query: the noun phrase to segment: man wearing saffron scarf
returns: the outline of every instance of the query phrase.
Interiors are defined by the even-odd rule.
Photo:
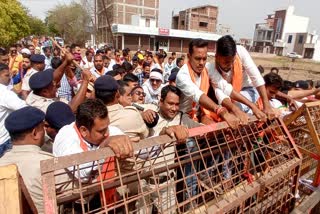
[[[243,112],[239,111],[237,117],[229,113],[227,109],[217,104],[209,98],[207,94],[209,90],[210,84],[208,71],[205,67],[206,62],[207,58],[207,49],[208,43],[202,39],[195,39],[190,42],[189,47],[189,51],[188,56],[189,62],[183,66],[181,68],[177,75],[176,82],[177,87],[181,90],[183,94],[181,98],[180,106],[180,110],[185,113],[188,113],[190,117],[203,123],[212,123],[213,120],[207,118],[214,117],[216,121],[223,119],[233,128],[235,128],[239,125],[240,121],[244,123],[248,122],[248,117]],[[224,95],[222,91],[218,89],[221,95],[228,99],[227,95]]]
[[[217,42],[217,49],[215,58],[215,65],[209,65],[208,68],[210,75],[210,79],[215,83],[217,88],[221,89],[222,92],[233,100],[237,101],[240,109],[247,113],[254,113],[260,120],[265,116],[259,112],[253,104],[257,102],[260,95],[263,103],[263,112],[270,118],[274,117],[274,113],[269,103],[263,78],[260,73],[257,67],[254,63],[251,57],[245,48],[241,46],[237,46],[235,42],[231,36],[227,35],[220,38]],[[215,91],[216,98],[217,98],[220,105],[225,97]],[[246,99],[250,101],[249,103],[243,99],[243,95]],[[232,106],[225,105],[229,110]],[[242,96],[238,96],[239,92]]]

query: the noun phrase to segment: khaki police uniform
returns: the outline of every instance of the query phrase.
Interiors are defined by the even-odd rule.
[[[140,113],[135,107],[131,106],[124,107],[119,104],[113,104],[115,105],[107,106],[109,119],[110,119],[110,125],[117,127],[130,137],[139,137],[142,139],[148,137],[148,129]]]
[[[49,159],[54,157],[52,154],[42,151],[41,148],[35,145],[13,145],[12,149],[4,154],[4,155],[0,160],[0,166],[12,164],[16,164],[26,186],[37,209],[39,214],[44,213],[44,206],[43,197],[41,176],[40,165],[40,161]],[[59,176],[59,181],[60,179],[64,180],[65,179]],[[66,176],[65,181],[69,180],[68,179],[66,174]]]
[[[28,96],[26,100],[26,103],[31,106],[35,107],[41,110],[45,113],[46,113],[48,106],[52,103],[56,101],[60,101],[65,103],[68,104],[68,101],[66,99],[62,98],[48,98],[40,96],[37,95],[33,93],[33,90]]]

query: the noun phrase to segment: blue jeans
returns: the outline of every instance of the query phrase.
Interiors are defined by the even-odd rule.
[[[255,87],[244,87],[240,92],[241,96],[242,95],[250,101],[250,102],[255,103],[256,103],[259,98],[259,94],[256,89]],[[237,102],[237,106],[243,111],[246,113],[251,114],[253,114],[252,110],[247,106],[241,103]]]
[[[185,170],[185,174],[187,185],[187,189],[186,198],[189,198],[189,194],[190,196],[191,197],[197,195],[197,177],[194,175],[198,170],[199,172],[199,161],[197,160],[192,162],[194,163],[193,164],[191,163],[186,164],[185,167],[184,172]],[[189,153],[192,157],[192,153],[198,151],[199,151],[198,145],[197,144],[193,138],[189,138],[186,143],[188,155]],[[192,175],[193,173],[193,176],[190,175]],[[195,167],[195,171],[194,169]]]
[[[12,148],[12,144],[10,140],[11,139],[8,140],[4,143],[0,145],[0,158],[3,156],[6,151]]]

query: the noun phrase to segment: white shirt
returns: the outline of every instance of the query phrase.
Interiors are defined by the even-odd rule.
[[[108,67],[108,71],[114,70],[113,69],[113,65],[117,64],[116,63],[114,59],[110,59],[110,63]]]
[[[97,71],[95,67],[94,67],[90,69],[90,72],[97,78],[99,78],[101,76]],[[103,70],[102,75],[104,75],[108,72],[107,68],[103,67]]]
[[[199,103],[200,98],[204,92],[200,90],[201,78],[201,76],[196,76],[195,78],[196,82],[194,83],[191,78],[189,72],[188,65],[186,64],[181,67],[181,68],[178,73],[176,79],[176,87],[180,89],[181,90],[183,94],[180,99],[180,110],[184,113],[188,113],[193,110],[192,109],[192,103],[194,102]]]
[[[164,72],[163,75],[165,82],[167,82],[170,75],[171,75],[171,71],[174,67],[174,65],[172,62],[171,64],[167,63],[166,64],[164,68]]]
[[[92,60],[92,62],[88,62],[87,58],[85,56],[82,61],[81,59],[80,66],[85,69],[90,69],[94,67],[94,64]]]
[[[44,54],[45,58],[45,69],[49,69],[52,68],[51,63],[52,57],[46,57]]]
[[[151,71],[156,68],[162,70],[163,72],[163,68],[159,65],[161,64],[155,63],[153,63],[150,68]]]
[[[38,71],[32,68],[30,69],[29,69],[25,75],[22,80],[22,85],[21,89],[27,91],[31,91],[31,89],[29,85],[29,80],[31,76],[38,72]]]
[[[72,124],[64,126],[58,133],[55,138],[53,146],[53,154],[55,157],[59,157],[84,152],[80,145],[80,140],[74,128],[74,123],[72,123]],[[91,171],[95,169],[96,168],[92,168],[92,167],[94,163],[88,163],[80,165],[81,170],[80,171],[80,176],[83,182],[85,182],[90,175]],[[125,134],[119,129],[117,127],[109,126],[109,130],[110,136],[123,135]],[[85,143],[87,144],[89,152],[90,151],[95,150],[99,148],[99,147],[90,144],[86,142]],[[68,169],[73,172],[73,167],[72,167]],[[87,166],[92,166],[88,168],[83,168]],[[76,178],[78,176],[76,172],[75,174]],[[102,164],[104,160],[100,160]]]
[[[243,69],[243,77],[242,88],[247,87],[258,87],[264,85],[265,83],[263,78],[248,52],[243,46],[237,45],[237,53],[241,61]],[[211,82],[215,89],[217,88],[221,90],[215,90],[216,96],[218,101],[220,105],[225,97],[223,93],[229,97],[231,95],[233,88],[231,84],[233,76],[233,71],[227,72],[223,72],[224,77],[219,73],[214,64],[207,64],[206,66],[209,72],[209,75]],[[223,94],[220,93],[222,90]]]
[[[0,145],[7,141],[10,138],[8,133],[4,126],[4,122],[10,113],[23,107],[27,105],[26,104],[25,101],[21,100],[13,91],[7,89],[7,86],[0,84]]]

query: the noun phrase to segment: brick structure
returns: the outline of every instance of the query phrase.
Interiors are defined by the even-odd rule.
[[[149,21],[150,23],[150,19],[155,20],[157,28],[159,13],[159,0],[95,0],[97,7],[97,14],[98,26],[97,24],[98,32],[98,37],[100,42],[105,42],[112,43],[111,35],[108,29],[108,24],[106,15],[107,13],[110,25],[116,24],[120,24],[131,25],[133,21],[132,17],[137,15],[145,18],[146,24],[147,26]],[[104,10],[104,6],[102,1],[104,1],[105,6],[107,11]]]
[[[172,21],[172,29],[175,29],[202,32],[213,33],[217,32],[216,31],[217,23],[218,11],[218,7],[210,5],[206,5],[202,6],[191,8],[181,11],[180,11],[178,15],[173,16]]]

